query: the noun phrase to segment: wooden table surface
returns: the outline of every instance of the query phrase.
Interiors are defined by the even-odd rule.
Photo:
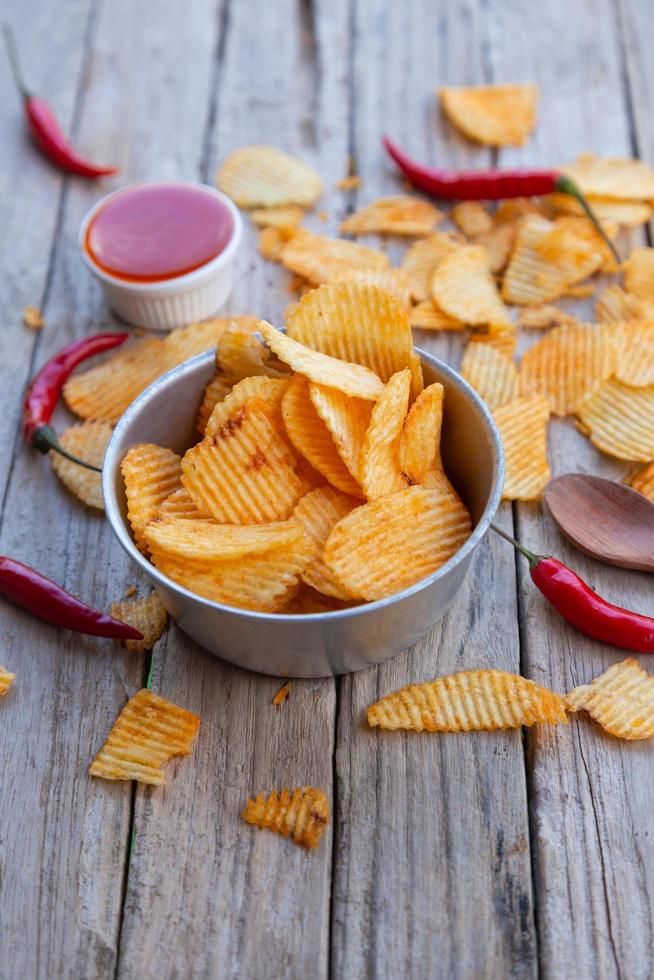
[[[617,660],[617,653],[565,627],[531,585],[525,564],[497,537],[483,541],[457,602],[439,627],[411,650],[379,668],[336,679],[294,682],[288,703],[271,706],[279,681],[229,667],[202,651],[173,626],[155,648],[154,689],[203,717],[193,757],[170,764],[164,789],[89,779],[87,768],[119,711],[146,676],[149,659],[119,652],[109,643],[55,631],[3,605],[1,661],[18,675],[0,708],[0,978],[35,978],[448,978],[650,978],[653,964],[654,788],[651,745],[618,743],[586,721],[505,733],[438,736],[379,733],[363,725],[365,707],[380,695],[455,669],[498,666],[562,690],[586,681]],[[586,151],[654,159],[654,7],[645,0],[403,0],[64,0],[2,0],[3,15],[14,24],[29,84],[52,101],[68,133],[96,159],[121,165],[119,176],[98,184],[62,177],[28,146],[5,58],[0,58],[0,226],[4,235],[0,284],[0,550],[32,564],[104,609],[138,578],[101,515],[85,510],[58,484],[47,461],[20,445],[19,413],[23,389],[33,370],[66,341],[112,324],[98,289],[82,266],[75,239],[83,214],[102,193],[131,181],[155,177],[211,180],[226,152],[240,144],[270,142],[312,161],[326,180],[326,225],[313,216],[308,224],[330,233],[351,208],[401,186],[380,150],[379,137],[386,130],[418,158],[454,166],[557,164]],[[541,90],[540,123],[527,148],[490,152],[462,141],[438,113],[436,85],[531,79]],[[322,787],[331,799],[333,824],[318,852],[308,854],[275,835],[256,832],[238,818],[251,791],[306,783]],[[500,521],[536,550],[557,552],[614,601],[651,611],[651,578],[602,566],[568,547],[537,504],[503,505]],[[287,273],[259,257],[249,231],[229,312],[253,312],[277,322],[289,298]],[[621,477],[625,469],[601,457],[567,419],[550,425],[552,471],[582,470]],[[457,366],[463,340],[417,334],[416,341]],[[38,334],[23,327],[20,313],[26,303],[43,308],[47,326]],[[356,194],[335,189],[351,162],[364,184]]]

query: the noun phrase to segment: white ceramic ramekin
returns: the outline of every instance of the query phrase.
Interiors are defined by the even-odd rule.
[[[225,304],[231,292],[234,278],[234,259],[242,238],[242,221],[239,211],[228,197],[210,186],[190,181],[158,180],[146,183],[194,186],[219,199],[227,208],[232,216],[233,226],[232,236],[224,249],[217,257],[201,267],[187,274],[159,282],[148,283],[127,281],[112,276],[96,265],[85,246],[87,228],[95,215],[112,198],[138,184],[128,185],[104,197],[94,205],[84,218],[79,233],[79,246],[84,262],[102,286],[108,304],[117,315],[129,323],[153,329],[167,330],[217,314]]]

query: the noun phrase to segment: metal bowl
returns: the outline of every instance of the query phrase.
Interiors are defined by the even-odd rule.
[[[442,457],[448,475],[472,514],[474,531],[462,548],[436,572],[405,590],[386,599],[335,612],[304,615],[267,614],[243,610],[214,602],[192,593],[159,572],[137,549],[130,533],[120,462],[129,448],[138,443],[153,442],[182,453],[198,440],[194,424],[204,388],[216,371],[213,351],[198,355],[158,379],[133,402],[117,424],[108,447],[103,468],[103,490],[107,516],[113,530],[126,552],[151,580],[171,616],[186,633],[214,655],[249,670],[286,677],[319,677],[355,671],[383,662],[411,646],[443,617],[462,584],[474,550],[485,534],[499,504],[505,474],[501,440],[490,413],[472,388],[452,369],[433,356],[420,352],[426,384],[439,380],[445,387],[445,412],[442,436]]]

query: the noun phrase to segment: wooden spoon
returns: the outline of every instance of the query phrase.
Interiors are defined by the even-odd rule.
[[[629,487],[613,481],[585,474],[566,474],[552,480],[545,489],[545,501],[553,519],[563,534],[581,550],[600,561],[627,568],[654,572],[654,504],[648,498]]]

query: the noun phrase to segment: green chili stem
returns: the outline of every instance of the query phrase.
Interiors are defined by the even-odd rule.
[[[35,432],[32,441],[34,448],[45,454],[52,450],[68,459],[72,462],[85,468],[101,474],[103,469],[94,465],[70,453],[60,445],[55,432],[51,426],[47,425],[42,425]]]
[[[535,567],[543,557],[532,552],[493,523],[489,526],[499,535],[514,546],[516,549],[528,559],[531,568]]]

